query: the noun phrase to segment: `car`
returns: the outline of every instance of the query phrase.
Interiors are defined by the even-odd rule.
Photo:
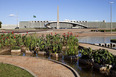
[[[14,28],[17,29],[19,29],[19,27]]]

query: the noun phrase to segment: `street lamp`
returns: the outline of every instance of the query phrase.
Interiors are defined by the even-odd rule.
[[[110,25],[111,35],[112,33],[112,4],[115,2],[110,2]]]

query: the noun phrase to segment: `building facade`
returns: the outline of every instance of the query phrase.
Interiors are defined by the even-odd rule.
[[[59,23],[59,27],[60,29],[64,29],[79,28],[110,28],[111,26],[110,25],[111,23],[109,22],[102,21],[100,22],[95,22],[81,21],[60,21]],[[57,28],[57,22],[55,21],[21,21],[19,24],[19,28]],[[112,22],[112,24],[112,28],[116,28],[116,22]]]

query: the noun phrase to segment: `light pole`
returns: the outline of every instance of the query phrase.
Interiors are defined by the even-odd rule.
[[[115,2],[110,2],[110,25],[111,35],[112,33],[112,4]]]

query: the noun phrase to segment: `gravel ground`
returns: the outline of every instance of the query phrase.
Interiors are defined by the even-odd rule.
[[[41,36],[42,34],[46,35],[47,34],[51,34],[52,31],[52,34],[56,34],[55,33],[63,35],[61,34],[71,32],[74,34],[72,35],[78,35],[79,37],[92,36],[116,36],[116,32],[112,32],[112,34],[109,32],[92,32],[90,31],[94,29],[12,29],[6,30],[8,29],[4,30],[0,30],[0,33],[6,32],[6,33],[14,31],[14,33],[24,33],[28,32],[30,34],[35,34],[36,32],[36,36]]]
[[[18,66],[23,67],[29,70],[35,74],[38,76],[36,77],[74,77],[73,73],[67,68],[61,65],[47,60],[38,58],[36,57],[30,57],[16,56],[6,56],[0,55],[0,62],[12,64]]]

